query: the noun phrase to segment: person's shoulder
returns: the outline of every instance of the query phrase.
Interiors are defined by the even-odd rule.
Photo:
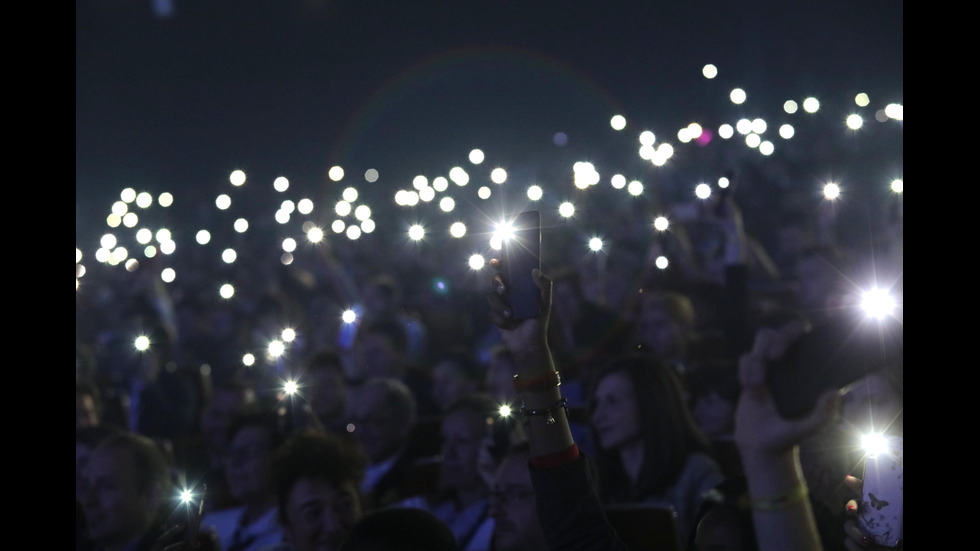
[[[244,506],[235,506],[206,513],[201,520],[201,526],[210,525],[218,526],[230,523],[235,524],[244,512]]]

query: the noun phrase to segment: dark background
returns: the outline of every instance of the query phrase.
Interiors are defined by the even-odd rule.
[[[768,117],[780,114],[783,100],[816,95],[839,129],[858,92],[867,92],[873,101],[865,117],[889,103],[903,103],[903,3],[889,0],[612,2],[378,1],[285,0],[278,2],[198,0],[169,2],[98,0],[76,2],[76,246],[89,251],[103,230],[110,205],[125,186],[153,192],[172,191],[184,213],[190,201],[210,201],[237,167],[263,186],[286,174],[297,188],[327,185],[326,169],[339,164],[348,172],[344,182],[359,181],[366,168],[378,168],[382,178],[372,186],[387,201],[416,174],[444,175],[476,146],[487,152],[489,166],[505,166],[515,177],[540,178],[544,167],[590,157],[605,163],[606,174],[637,162],[636,134],[645,128],[677,146],[676,130],[694,120],[711,129],[734,118],[727,91],[738,85],[749,93],[743,115]],[[624,133],[611,132],[608,119],[615,113],[626,115],[630,125]],[[705,62],[717,65],[720,77],[707,81],[700,73]],[[901,163],[901,134],[888,145]],[[561,149],[552,140],[559,130],[569,137]]]

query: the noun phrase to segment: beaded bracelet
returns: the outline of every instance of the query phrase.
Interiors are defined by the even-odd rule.
[[[808,489],[805,483],[801,481],[797,486],[785,493],[780,495],[757,499],[753,499],[749,503],[752,509],[759,511],[777,511],[785,509],[802,502],[809,498]]]
[[[517,393],[522,393],[526,391],[541,391],[560,386],[561,382],[558,370],[531,378],[526,380],[521,380],[517,374],[514,375],[513,380],[514,388]]]
[[[566,416],[567,418],[566,398],[563,397],[553,405],[547,408],[539,410],[528,409],[525,405],[522,404],[521,411],[525,424],[529,422],[528,416],[547,415],[544,422],[549,425],[556,423],[553,413],[560,408],[566,410]]]

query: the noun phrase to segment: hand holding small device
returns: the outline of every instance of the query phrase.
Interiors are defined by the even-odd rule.
[[[502,241],[502,273],[507,291],[506,299],[512,312],[511,320],[516,322],[537,317],[540,312],[540,291],[534,281],[532,274],[534,268],[541,269],[540,252],[541,238],[540,211],[525,211],[518,215],[512,226],[512,235]]]
[[[181,490],[175,499],[175,505],[166,525],[167,530],[156,543],[164,545],[163,549],[169,551],[173,549],[197,549],[196,541],[200,531],[200,523],[203,516],[206,491],[206,486],[202,485],[198,492],[187,489]]]
[[[900,546],[903,541],[903,486],[904,464],[903,438],[899,436],[884,436],[880,451],[865,457],[861,502],[858,507],[858,524],[864,534],[870,536],[876,545],[893,548]]]

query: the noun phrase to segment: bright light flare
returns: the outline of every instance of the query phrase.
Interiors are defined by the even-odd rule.
[[[234,223],[234,230],[239,233],[243,233],[247,230],[249,225],[247,220],[243,218],[238,218]]]
[[[864,434],[861,438],[861,446],[869,457],[875,457],[880,454],[886,453],[889,451],[888,440],[882,433],[872,433]]]
[[[891,182],[890,187],[891,190],[896,193],[903,193],[904,185],[902,179],[896,179]]]
[[[659,256],[655,261],[655,265],[657,268],[662,270],[667,268],[669,264],[667,257],[663,256]]]
[[[286,395],[293,395],[297,393],[298,389],[298,384],[296,381],[290,380],[284,383],[283,389]]]
[[[228,264],[231,264],[235,262],[237,258],[237,253],[234,249],[228,248],[222,252],[221,257],[224,262]]]
[[[465,235],[467,230],[466,225],[462,222],[455,222],[450,226],[449,231],[451,236],[456,238],[460,238]]]
[[[424,227],[418,224],[413,224],[408,230],[408,237],[414,241],[418,241],[424,238],[425,232]]]
[[[712,64],[707,64],[703,66],[702,71],[703,76],[708,79],[714,79],[718,74],[718,70],[716,66]]]
[[[145,351],[149,348],[150,342],[147,336],[141,335],[135,339],[134,344],[135,348],[140,351]]]
[[[575,212],[575,206],[570,202],[564,202],[560,204],[558,209],[559,215],[565,218],[568,218],[573,216]]]
[[[499,167],[492,170],[490,174],[491,181],[497,184],[503,184],[507,179],[507,173],[505,169]]]
[[[352,203],[356,201],[358,196],[358,192],[356,188],[352,187],[348,187],[343,190],[342,195],[342,199],[348,203]]]
[[[307,233],[307,238],[310,242],[317,243],[323,240],[324,236],[323,230],[317,227],[312,227]]]
[[[255,361],[255,357],[252,353],[247,353],[243,355],[242,360],[243,365],[247,366],[251,366],[254,365]]]
[[[819,100],[814,97],[807,97],[803,102],[803,109],[808,113],[815,113],[819,110],[820,104]]]
[[[346,309],[341,315],[341,319],[343,323],[348,324],[353,323],[356,319],[356,312],[352,309]]]
[[[231,198],[226,194],[219,194],[215,200],[215,204],[218,209],[223,210],[228,209],[231,205]]]
[[[485,266],[486,262],[485,258],[479,254],[472,254],[468,260],[468,265],[470,269],[475,270],[480,270]]]
[[[477,148],[470,151],[468,157],[469,160],[472,164],[477,165],[481,164],[485,160],[485,156],[483,151]]]
[[[598,237],[594,237],[589,240],[588,245],[589,249],[594,252],[602,251],[603,246],[603,242],[601,238]]]
[[[339,166],[332,166],[328,171],[328,176],[332,181],[337,182],[343,179],[344,175],[344,169]]]
[[[659,231],[666,231],[669,226],[669,220],[664,216],[659,216],[654,219],[653,225],[655,229]]]
[[[502,417],[508,417],[511,415],[512,411],[511,407],[506,404],[501,404],[498,409],[498,414]]]
[[[610,121],[610,125],[613,129],[618,131],[623,130],[626,126],[626,120],[624,116],[616,114],[612,117]]]
[[[735,104],[741,104],[745,102],[747,98],[747,94],[743,89],[739,88],[734,88],[730,93],[730,100]]]
[[[141,192],[136,197],[135,201],[138,207],[143,208],[147,208],[151,206],[153,201],[152,195],[147,192]]]
[[[700,199],[707,199],[711,194],[711,188],[708,184],[704,183],[699,183],[695,188],[695,195]]]
[[[294,329],[290,328],[285,328],[281,333],[282,340],[286,342],[293,342],[296,338],[296,333]]]
[[[229,299],[234,296],[235,290],[232,284],[225,283],[220,286],[219,291],[219,296],[224,299]]]
[[[273,188],[278,192],[285,192],[289,187],[289,182],[287,178],[280,176],[275,179],[273,183]]]
[[[543,196],[543,192],[542,188],[538,185],[530,185],[527,190],[527,196],[530,200],[535,201],[540,200]]]
[[[863,293],[861,302],[861,306],[868,315],[877,319],[882,319],[892,313],[895,307],[895,301],[885,289],[874,288]]]
[[[853,130],[860,129],[863,125],[863,119],[860,115],[856,114],[850,114],[846,119],[846,123],[847,127]]]
[[[830,182],[824,185],[823,192],[825,199],[833,200],[837,199],[840,195],[841,189],[836,183]]]
[[[274,340],[269,343],[268,348],[268,353],[270,357],[277,358],[282,355],[285,351],[285,346],[283,342],[278,340]]]

